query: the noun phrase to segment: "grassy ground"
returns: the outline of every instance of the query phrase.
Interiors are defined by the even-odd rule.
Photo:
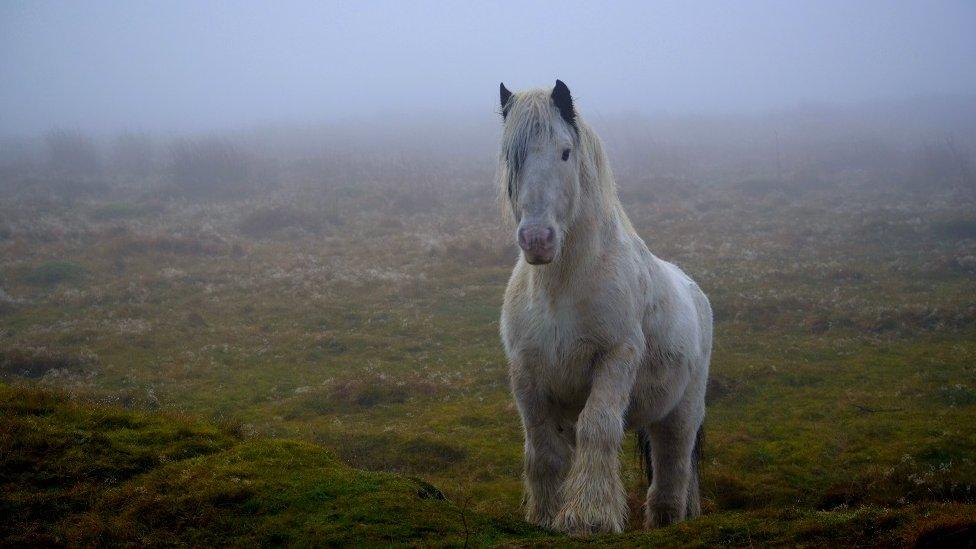
[[[352,529],[327,530],[329,509],[310,504],[300,476],[316,468],[389,483],[391,494],[415,489],[404,477],[345,470],[335,458],[361,469],[417,477],[436,486],[455,504],[431,498],[414,511],[382,507],[417,530],[397,530],[380,515],[335,517],[336,525],[362,521],[370,536],[460,543],[457,501],[477,518],[476,541],[555,540],[519,524],[521,436],[497,335],[498,304],[514,255],[489,187],[460,185],[435,190],[372,186],[289,186],[224,201],[191,200],[171,193],[119,186],[64,196],[39,181],[17,182],[0,188],[0,374],[12,388],[43,387],[71,395],[70,412],[30,415],[7,424],[6,436],[32,421],[72,433],[71,422],[128,409],[148,425],[166,420],[148,412],[186,417],[193,449],[179,460],[207,472],[239,455],[243,468],[283,497],[305,501],[287,513],[259,506],[260,521],[239,518],[250,503],[193,502],[229,519],[210,533],[191,526],[194,519],[165,517],[145,526],[149,541],[233,539],[270,542],[351,535]],[[624,204],[653,252],[680,265],[701,283],[716,310],[716,337],[703,469],[706,516],[687,525],[649,534],[630,533],[613,541],[816,543],[836,534],[850,540],[900,542],[955,524],[971,524],[976,492],[976,207],[958,196],[861,186],[804,189],[752,184],[676,188],[624,182]],[[120,522],[76,532],[37,517],[6,523],[7,537],[55,535],[66,541],[137,540],[124,521],[141,520],[133,491],[120,498],[101,487],[81,490],[77,513],[121,514]],[[187,487],[169,483],[177,466],[149,461],[131,467],[119,486],[145,489],[171,503]],[[16,478],[3,486],[5,501],[20,513],[44,513],[46,502],[26,503]],[[142,437],[147,454],[176,456],[184,444],[162,432]],[[635,513],[643,487],[628,446],[624,462]],[[56,465],[69,473],[45,489],[64,490],[97,476]],[[215,493],[233,489],[231,472],[205,480]],[[277,462],[286,447],[305,457]],[[197,421],[236,426],[223,431]],[[110,413],[86,403],[115,406]]]
[[[457,495],[449,501],[443,492],[418,478],[352,469],[320,446],[301,441],[243,437],[238,425],[215,426],[184,417],[133,412],[77,400],[57,392],[0,386],[0,510],[5,518],[0,524],[0,540],[9,545],[280,545],[284,544],[373,545],[552,545],[614,543],[622,546],[746,544],[817,545],[827,543],[886,545],[959,542],[976,533],[976,505],[922,504],[891,509],[872,505],[820,512],[793,506],[772,510],[712,513],[694,522],[659,530],[575,541],[520,522],[470,510],[470,497]]]

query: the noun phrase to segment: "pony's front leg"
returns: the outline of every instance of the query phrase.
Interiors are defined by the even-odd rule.
[[[526,520],[546,528],[552,528],[557,514],[560,510],[562,501],[560,488],[568,472],[572,456],[572,448],[560,431],[554,420],[545,420],[526,429],[524,472]]]
[[[634,380],[639,346],[622,343],[595,365],[590,395],[578,419],[576,427],[576,445],[571,469],[562,489],[564,504],[555,521],[555,528],[574,534],[583,534],[607,532],[621,533],[627,524],[628,514],[625,491],[620,476],[619,452],[624,432],[624,418]]]
[[[527,521],[548,528],[553,528],[555,516],[561,507],[560,488],[567,474],[572,456],[571,433],[566,427],[559,426],[560,414],[553,410],[548,400],[536,392],[530,384],[520,387],[516,380],[516,395],[525,433],[524,456],[524,477],[525,491],[524,504]]]

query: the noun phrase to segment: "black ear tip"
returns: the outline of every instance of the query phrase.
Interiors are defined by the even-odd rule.
[[[551,96],[555,99],[570,101],[571,103],[571,94],[569,89],[563,81],[557,79],[555,86],[552,91]]]
[[[512,93],[505,87],[504,83],[500,83],[500,101],[502,109],[502,116],[504,117],[507,115],[509,98],[510,100]]]
[[[576,116],[570,91],[563,81],[557,79],[556,84],[551,94],[552,99],[556,106],[559,110],[563,118],[575,128],[576,127],[575,120]]]

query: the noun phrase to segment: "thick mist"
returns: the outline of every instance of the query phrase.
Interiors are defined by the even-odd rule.
[[[325,2],[0,0],[0,546],[564,546],[966,546],[976,533],[976,1],[605,2]],[[515,91],[553,85],[558,77],[569,86],[577,114],[598,134],[614,177],[611,186],[596,146],[574,146],[576,164],[551,159],[563,175],[520,186],[574,205],[555,266],[527,266],[515,218],[504,162],[498,82]],[[585,508],[572,498],[592,491],[599,511],[626,500],[632,518],[623,535],[580,540],[540,526],[524,481],[561,469],[567,478],[540,491],[561,497],[558,517]],[[681,470],[699,475],[671,504],[699,495],[704,516],[670,528],[644,529],[680,511],[654,502],[660,486],[682,486]],[[705,399],[704,441],[683,464],[661,465],[689,449],[676,412],[692,400]],[[713,314],[686,314],[690,286],[650,254],[684,271],[707,296]],[[512,317],[526,318],[524,344],[501,343]],[[631,396],[606,391],[627,373],[643,380]],[[501,320],[504,297],[532,308]],[[687,365],[710,353],[707,383]],[[647,305],[614,321],[593,305],[609,310]],[[695,349],[706,325],[714,335],[710,352]],[[639,411],[678,402],[652,419]],[[604,472],[579,482],[569,475],[590,469]],[[617,448],[623,424],[639,429]],[[599,161],[600,182],[586,176]]]
[[[970,69],[976,54],[976,5],[970,2],[750,2],[705,4],[622,2],[607,6],[586,3],[544,2],[514,6],[427,2],[291,2],[286,4],[249,2],[12,2],[0,5],[0,135],[36,135],[58,127],[105,134],[124,130],[196,132],[275,124],[306,124],[376,118],[393,123],[436,115],[467,121],[486,120],[496,108],[496,88],[501,79],[514,89],[551,84],[557,76],[568,83],[589,118],[622,113],[667,114],[757,113],[813,103],[860,104],[925,96],[964,96],[976,92],[976,72]]]

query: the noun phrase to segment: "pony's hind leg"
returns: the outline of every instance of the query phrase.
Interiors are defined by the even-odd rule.
[[[698,487],[697,440],[703,417],[703,413],[683,403],[661,421],[649,425],[646,430],[651,442],[651,458],[653,469],[653,479],[647,493],[645,527],[666,526],[701,514]]]

